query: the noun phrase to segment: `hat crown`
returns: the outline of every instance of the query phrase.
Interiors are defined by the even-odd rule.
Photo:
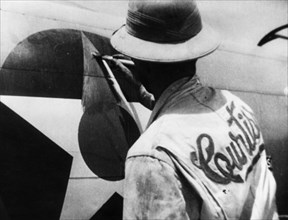
[[[128,33],[138,38],[149,41],[159,43],[176,43],[185,41],[197,35],[202,30],[202,24],[200,15],[195,0],[143,0],[139,1],[130,1],[126,23],[126,29]]]

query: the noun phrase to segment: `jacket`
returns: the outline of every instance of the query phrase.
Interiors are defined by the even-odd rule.
[[[166,89],[157,102],[150,119],[148,128],[131,148],[128,153],[126,163],[126,180],[124,198],[124,219],[135,217],[153,219],[258,219],[278,219],[275,198],[276,185],[273,175],[267,166],[266,155],[263,138],[252,109],[236,96],[227,91],[217,91],[211,88],[202,86],[197,77],[184,78],[176,82]],[[162,203],[167,205],[162,207],[163,213],[152,212],[150,216],[148,211],[157,205],[161,208],[161,201],[158,197],[163,197]],[[141,168],[138,163],[144,166],[143,159],[155,161],[146,165],[145,172],[141,176]],[[147,216],[138,216],[137,212],[142,208],[148,212]],[[157,191],[152,188],[161,188],[161,184],[167,188]],[[188,193],[192,199],[192,203],[184,196]],[[189,212],[188,207],[192,205],[196,207]],[[169,196],[163,196],[168,189]],[[167,184],[170,179],[174,179],[171,184]],[[129,193],[129,187],[134,190]],[[170,203],[169,210],[165,210]],[[162,181],[156,180],[164,177]],[[133,184],[139,187],[133,188]],[[146,174],[150,174],[149,179]]]

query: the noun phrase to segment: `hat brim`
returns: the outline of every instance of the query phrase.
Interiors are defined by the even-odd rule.
[[[155,62],[179,62],[187,60],[191,60],[199,58],[207,55],[211,53],[216,50],[220,43],[218,35],[207,24],[203,24],[203,28],[197,35],[190,39],[184,42],[171,44],[165,43],[156,43],[140,39],[133,36],[127,33],[125,25],[122,27],[112,36],[111,41],[112,46],[118,51],[130,57],[141,60]]]

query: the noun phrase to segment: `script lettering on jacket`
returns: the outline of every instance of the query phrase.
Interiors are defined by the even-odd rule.
[[[235,105],[233,101],[225,108],[229,115],[227,122],[229,127],[235,124],[239,131],[235,136],[230,130],[228,134],[230,141],[229,146],[225,147],[226,154],[219,152],[215,152],[215,147],[213,139],[209,134],[203,133],[199,135],[196,141],[198,152],[198,156],[196,152],[192,152],[190,156],[192,163],[197,167],[202,170],[208,178],[217,183],[226,184],[230,183],[232,181],[238,183],[244,182],[243,178],[235,172],[237,170],[242,170],[244,165],[248,163],[248,159],[247,156],[254,157],[253,162],[249,167],[249,173],[260,157],[261,152],[264,150],[264,146],[259,147],[258,153],[255,152],[257,144],[261,136],[260,130],[253,117],[251,112],[242,106],[241,111],[237,114],[235,110]],[[215,162],[214,163],[219,172],[215,172],[211,167],[211,162]],[[206,152],[206,158],[204,155],[204,149]],[[246,178],[247,178],[248,172],[247,170]]]

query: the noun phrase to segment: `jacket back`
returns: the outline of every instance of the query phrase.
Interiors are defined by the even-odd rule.
[[[158,148],[165,151],[170,157],[174,165],[185,177],[191,186],[191,190],[195,190],[201,197],[203,201],[201,213],[201,219],[278,219],[275,201],[276,184],[273,175],[267,167],[263,138],[252,111],[249,106],[228,91],[218,91],[200,86],[191,92],[185,82],[178,90],[170,93],[152,113],[152,123],[144,133],[128,152],[128,157],[143,155],[150,155],[153,150]]]

